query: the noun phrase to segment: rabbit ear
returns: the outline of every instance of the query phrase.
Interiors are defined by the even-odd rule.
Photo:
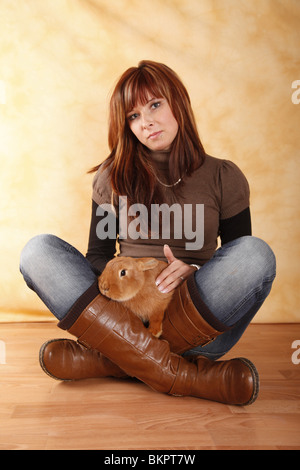
[[[145,271],[147,270],[154,269],[158,264],[158,260],[157,260],[153,258],[143,258],[138,261],[138,264],[141,271]]]

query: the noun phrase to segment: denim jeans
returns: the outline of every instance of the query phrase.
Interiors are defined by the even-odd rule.
[[[195,273],[196,284],[202,299],[216,318],[222,323],[231,328],[205,347],[197,347],[185,353],[185,355],[197,353],[213,359],[218,359],[231,349],[237,342],[268,295],[275,277],[276,265],[275,257],[269,246],[263,240],[250,236],[235,239],[217,250],[212,258]],[[99,274],[85,257],[76,249],[56,236],[47,234],[36,236],[28,242],[21,253],[20,270],[27,284],[41,299],[58,320],[62,320],[76,301],[96,280]]]

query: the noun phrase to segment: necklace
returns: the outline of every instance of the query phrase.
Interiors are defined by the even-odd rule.
[[[161,181],[160,180],[157,176],[156,174],[156,178],[161,185],[168,188],[174,187],[181,182],[182,178],[179,178],[175,183],[171,184],[168,184],[170,185],[164,183]]]

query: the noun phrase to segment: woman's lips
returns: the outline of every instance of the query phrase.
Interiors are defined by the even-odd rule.
[[[154,139],[159,136],[162,132],[163,131],[160,131],[153,133],[148,136],[148,139],[152,139],[150,140]]]

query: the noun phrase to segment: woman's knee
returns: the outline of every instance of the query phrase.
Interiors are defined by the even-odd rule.
[[[263,240],[257,237],[251,236],[245,236],[238,239],[239,243],[239,247],[243,255],[248,261],[249,265],[254,267],[264,275],[265,278],[274,279],[276,275],[276,259],[275,255],[273,251],[267,243]]]
[[[41,234],[35,236],[28,241],[24,247],[21,253],[20,258],[20,270],[22,274],[23,274],[36,263],[40,264],[43,259],[46,258],[50,248],[59,242],[59,238],[53,235],[49,234]]]

